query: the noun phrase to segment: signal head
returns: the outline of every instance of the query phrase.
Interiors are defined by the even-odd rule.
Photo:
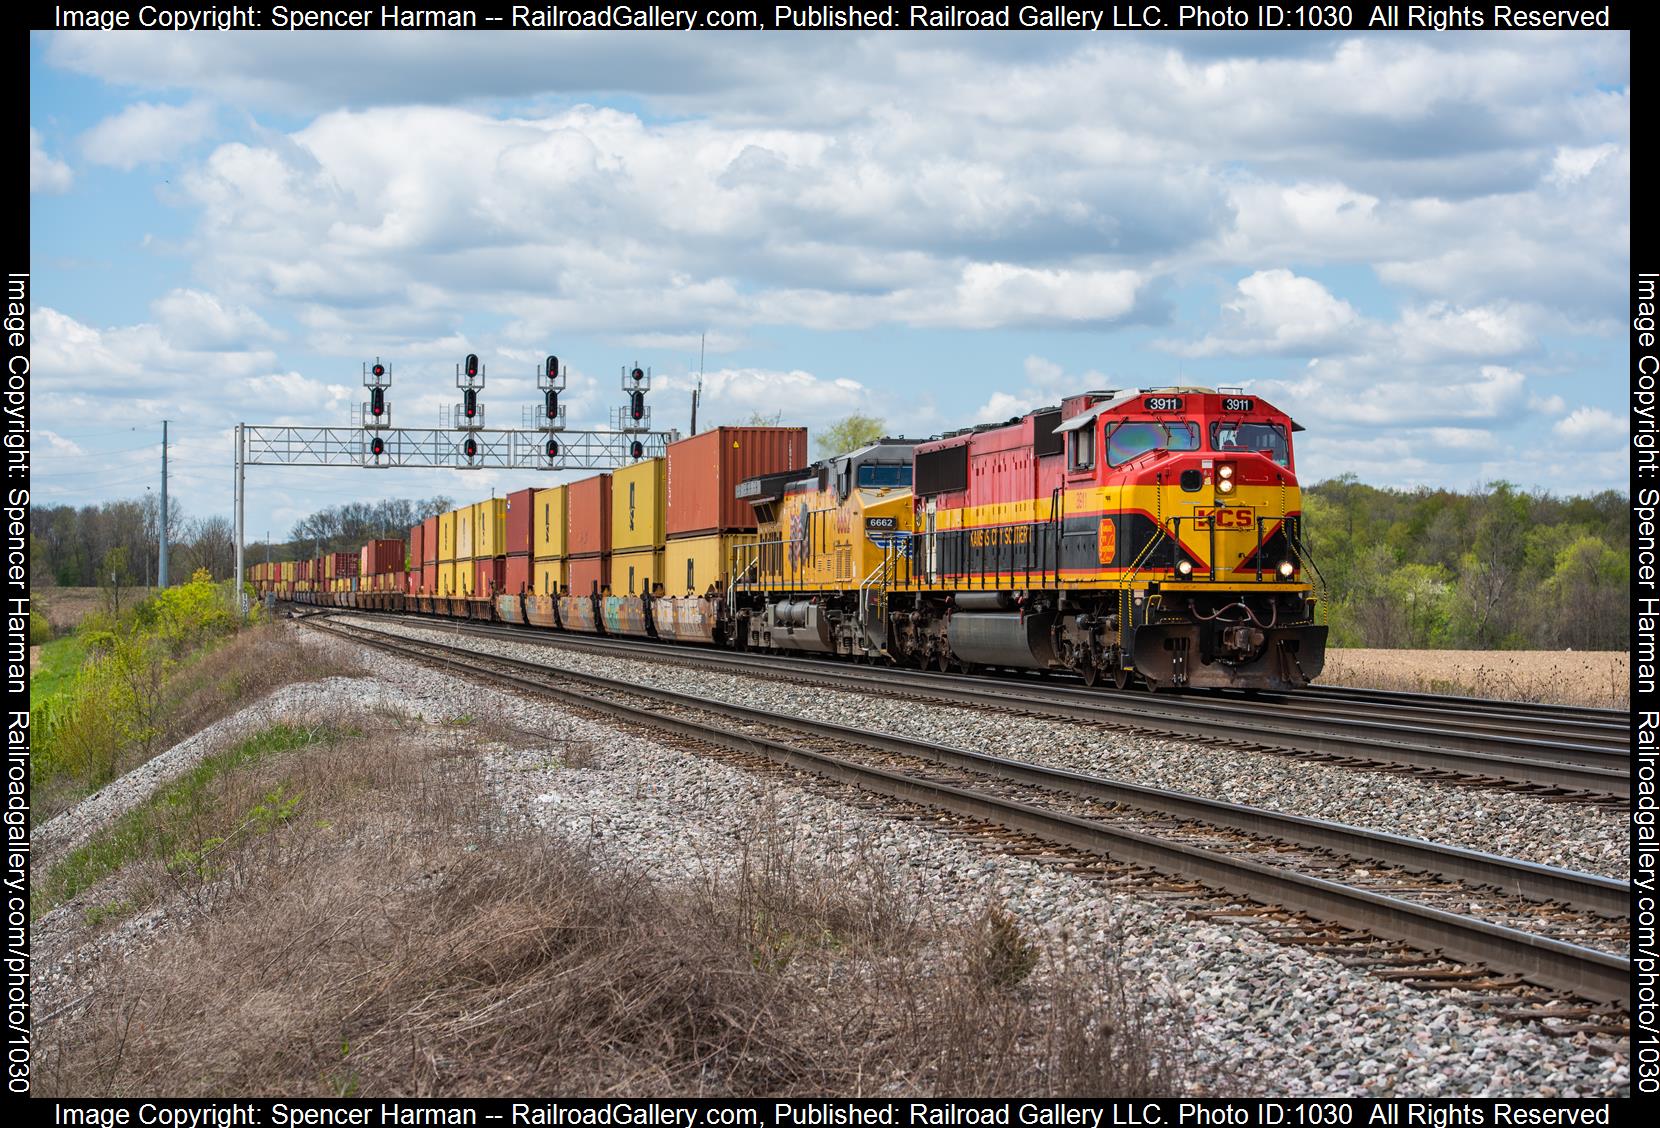
[[[551,461],[557,458],[560,450],[560,445],[558,441],[554,439],[550,439],[546,441],[545,449],[546,457]]]
[[[371,440],[370,448],[373,455],[377,457],[382,456],[385,452],[385,445],[384,441],[381,437],[377,436]]]
[[[634,367],[630,373],[631,379],[637,382],[641,381],[644,377],[644,371],[638,367]]]
[[[464,390],[463,408],[465,416],[470,419],[476,417],[477,411],[477,393],[472,389]]]
[[[645,411],[644,404],[644,392],[636,390],[630,395],[630,417],[636,421],[643,419]]]
[[[479,370],[479,359],[477,355],[469,353],[465,358],[464,367],[465,375],[470,378],[477,377]]]
[[[554,355],[550,355],[545,358],[544,367],[545,375],[551,379],[557,377],[559,370],[558,358]]]
[[[642,457],[644,453],[644,447],[642,442],[638,440],[634,440],[630,446],[630,453],[633,458],[638,459]]]
[[[370,409],[372,416],[379,417],[385,413],[385,393],[383,387],[376,386],[371,389]]]
[[[463,449],[466,456],[470,461],[476,457],[479,449],[477,441],[473,437],[468,437],[464,443]]]
[[[385,366],[377,361],[371,368],[372,374],[377,378],[384,376],[386,371]]]

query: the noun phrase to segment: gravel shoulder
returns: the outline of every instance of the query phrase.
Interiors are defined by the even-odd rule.
[[[1619,812],[1286,758],[1270,754],[1113,731],[1088,724],[915,703],[878,696],[628,659],[362,617],[343,618],[408,638],[429,640],[829,722],[863,727],[1161,788],[1386,831],[1607,876],[1624,877],[1630,872],[1628,827]]]
[[[758,812],[791,831],[790,848],[815,859],[876,861],[891,870],[898,894],[927,902],[941,912],[975,913],[989,903],[1005,905],[1049,952],[1102,953],[1116,961],[1157,1005],[1186,1011],[1192,1018],[1201,1092],[1210,1076],[1245,1077],[1259,1095],[1544,1096],[1621,1095],[1629,1089],[1627,1047],[1547,1035],[1531,1025],[1510,1024],[1459,1003],[1456,996],[1409,991],[1298,947],[1267,944],[1256,932],[1224,922],[1192,919],[1177,905],[1111,891],[1083,877],[931,828],[925,820],[901,821],[851,804],[831,785],[747,773],[632,730],[586,718],[551,703],[469,682],[419,663],[375,653],[372,676],[293,687],[292,707],[312,710],[381,708],[440,722],[468,717],[538,735],[486,753],[482,779],[505,824],[574,841],[601,858],[643,866],[662,880],[697,880],[751,828]],[[95,807],[68,813],[85,826],[157,785],[157,780],[122,780]],[[274,698],[230,719],[252,728],[271,719]],[[181,770],[188,753],[151,762]],[[360,653],[349,641],[329,639],[318,644]],[[141,946],[142,936],[128,931],[125,943]]]

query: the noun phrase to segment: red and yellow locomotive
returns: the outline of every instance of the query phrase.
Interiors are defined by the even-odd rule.
[[[1155,687],[1283,689],[1305,686],[1323,666],[1326,628],[1316,622],[1313,569],[1300,534],[1301,502],[1295,474],[1291,419],[1259,396],[1196,387],[1086,393],[1003,424],[957,432],[915,447],[913,535],[903,547],[910,565],[887,591],[890,656],[911,665],[1074,670],[1092,685],[1104,679],[1124,687],[1135,679]]]

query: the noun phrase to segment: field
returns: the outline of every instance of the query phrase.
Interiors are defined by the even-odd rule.
[[[1500,651],[1329,649],[1320,683],[1613,708],[1628,708],[1630,667],[1628,653],[1597,651]]]
[[[52,587],[32,589],[30,593],[34,610],[45,615],[57,636],[72,630],[91,612],[105,608],[107,597],[103,589],[95,587]],[[153,589],[135,586],[121,590],[122,607],[132,606],[153,593]]]

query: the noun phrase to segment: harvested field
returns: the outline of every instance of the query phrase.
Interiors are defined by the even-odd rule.
[[[103,589],[95,587],[52,587],[31,589],[30,596],[33,609],[44,614],[57,636],[75,629],[85,617],[95,611],[108,609],[108,597]],[[155,593],[156,589],[135,586],[121,589],[121,602],[123,607],[128,607]]]
[[[1630,664],[1625,652],[1335,649],[1328,651],[1320,683],[1609,708],[1629,708]]]

